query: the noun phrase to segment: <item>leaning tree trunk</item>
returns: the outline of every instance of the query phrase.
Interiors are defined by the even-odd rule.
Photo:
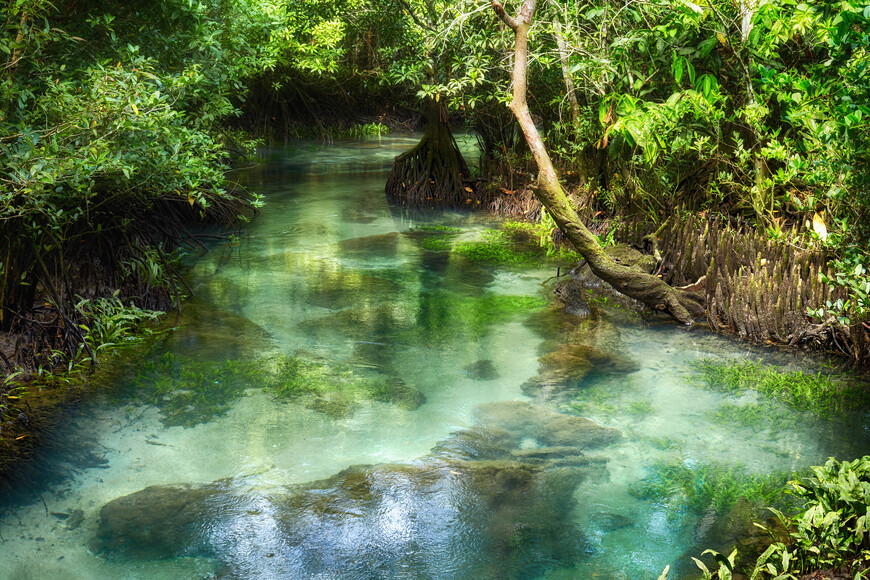
[[[442,102],[430,99],[427,105],[426,125],[423,136],[418,144],[408,151],[396,157],[393,168],[390,174],[385,187],[386,192],[401,199],[415,203],[424,202],[428,200],[458,202],[464,197],[463,188],[464,182],[469,176],[469,170],[453,136],[447,118],[447,111]]]
[[[587,262],[595,275],[612,285],[615,289],[655,309],[665,311],[681,322],[691,324],[694,318],[705,314],[703,293],[698,291],[699,283],[689,288],[673,288],[654,275],[639,272],[615,262],[607,255],[596,237],[583,224],[562,188],[552,163],[530,114],[527,102],[528,34],[532,24],[537,0],[524,0],[517,16],[513,17],[507,14],[498,0],[490,0],[495,13],[515,32],[514,66],[512,75],[513,93],[512,109],[528,143],[539,169],[538,182],[535,191],[536,197],[552,216],[561,230]]]

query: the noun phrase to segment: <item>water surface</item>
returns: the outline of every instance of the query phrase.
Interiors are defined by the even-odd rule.
[[[426,244],[443,227],[455,228],[450,240],[474,240],[495,221],[471,212],[398,208],[387,201],[382,188],[394,156],[415,142],[402,136],[268,151],[266,163],[241,175],[245,184],[266,196],[267,208],[242,234],[213,245],[209,254],[189,257],[195,299],[186,307],[181,329],[146,352],[125,379],[78,409],[58,436],[77,441],[84,452],[39,486],[41,495],[9,506],[0,521],[0,578],[574,578],[652,578],[699,547],[716,511],[688,507],[678,500],[646,497],[637,487],[661,465],[683,466],[695,474],[710,466],[751,475],[795,471],[834,455],[846,459],[868,452],[866,422],[860,414],[821,420],[780,409],[791,420],[742,426],[715,419],[720,405],[753,402],[706,390],[697,380],[693,361],[758,359],[762,354],[706,331],[647,324],[620,313],[584,323],[552,310],[550,301],[557,262],[512,266],[479,263]],[[134,541],[108,548],[96,541],[101,507],[117,498],[166,484],[189,484],[174,496],[156,496],[155,505],[198,505],[193,528],[178,536],[184,549]],[[306,381],[344,385],[327,391],[319,383],[290,397],[276,396],[274,375],[288,363],[307,365]],[[578,344],[593,363],[591,369],[563,368],[548,376],[538,359]],[[200,409],[195,393],[205,385],[222,404]],[[817,362],[777,356],[782,367],[817,369]],[[527,386],[543,381],[557,394],[537,397]],[[601,427],[561,422],[568,415],[586,417]],[[170,528],[182,507],[161,516]],[[167,400],[190,395],[174,408]]]

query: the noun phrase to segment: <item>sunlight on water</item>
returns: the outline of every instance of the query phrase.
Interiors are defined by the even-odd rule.
[[[245,173],[246,185],[266,195],[268,206],[245,232],[191,258],[190,280],[197,295],[186,307],[178,330],[142,356],[139,369],[77,410],[59,435],[80,450],[45,459],[55,470],[19,503],[9,504],[0,521],[0,579],[122,578],[654,578],[670,563],[677,579],[692,571],[688,558],[723,537],[718,523],[736,508],[709,505],[691,489],[724,480],[721,494],[753,474],[790,473],[834,455],[846,459],[869,450],[863,416],[817,420],[769,402],[779,422],[734,423],[716,414],[726,404],[757,404],[760,397],[727,395],[703,388],[691,363],[701,359],[725,361],[762,356],[743,345],[701,330],[647,325],[620,313],[580,322],[549,307],[557,263],[509,267],[474,262],[423,243],[438,225],[457,228],[456,239],[472,239],[495,221],[460,211],[422,211],[390,206],[382,189],[394,155],[414,144],[414,138],[398,136],[266,152],[268,162]],[[689,480],[687,495],[655,493],[656,477]],[[782,354],[775,360],[793,370],[796,360]]]

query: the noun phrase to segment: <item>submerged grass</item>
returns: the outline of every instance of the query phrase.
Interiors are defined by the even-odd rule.
[[[794,410],[788,411],[775,401],[766,401],[741,404],[724,403],[715,410],[706,412],[707,418],[713,422],[728,427],[757,428],[761,426],[771,430],[794,428],[806,420],[805,415]]]
[[[826,418],[868,405],[870,398],[866,389],[857,384],[821,373],[813,374],[802,371],[782,371],[773,366],[753,361],[725,362],[703,359],[692,363],[698,374],[693,380],[713,390],[737,396],[750,392],[755,392],[780,402],[795,410],[809,412],[818,417]],[[745,406],[745,410],[737,412],[733,409],[724,411],[745,422],[759,407]]]
[[[684,462],[658,462],[650,468],[650,474],[629,486],[629,493],[637,499],[664,504],[672,515],[688,510],[701,515],[711,510],[720,515],[726,513],[742,498],[760,506],[770,506],[781,505],[784,499],[783,489],[786,483],[795,474],[783,473],[757,474],[749,472],[741,466],[728,466],[716,463],[689,466]]]
[[[158,358],[153,358],[140,367],[136,377],[134,396],[159,408],[163,425],[189,427],[210,421],[226,412],[234,401],[242,397],[247,389],[262,388],[278,400],[299,401],[307,407],[334,417],[351,415],[361,400],[375,400],[395,404],[407,410],[416,409],[425,402],[425,397],[417,390],[404,384],[398,377],[375,375],[359,375],[348,365],[327,360],[319,356],[303,353],[292,356],[281,355],[246,361],[230,359],[218,362],[200,361],[177,357],[168,351]]]
[[[484,292],[477,296],[465,296],[442,290],[437,290],[426,294],[416,315],[413,327],[406,329],[405,342],[417,342],[421,340],[428,343],[454,342],[461,337],[474,341],[491,331],[493,325],[509,321],[521,315],[527,315],[544,309],[548,303],[546,299],[540,296],[518,295],[508,295],[489,292]]]
[[[521,251],[516,239],[504,231],[488,229],[483,231],[481,235],[482,239],[478,241],[461,241],[455,244],[453,251],[472,261],[503,265],[528,265],[539,264],[547,257],[542,251]]]
[[[260,383],[264,375],[259,361],[241,361],[229,359],[221,362],[199,361],[178,358],[167,351],[159,359],[147,361],[139,370],[136,379],[136,395],[146,402],[155,405],[160,409],[162,422],[167,426],[192,426],[209,421],[226,412],[234,401],[241,397],[245,390]]]

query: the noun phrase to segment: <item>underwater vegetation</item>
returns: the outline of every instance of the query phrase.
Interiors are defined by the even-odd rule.
[[[209,421],[223,414],[235,400],[242,396],[245,390],[258,384],[264,373],[258,361],[225,360],[220,362],[200,361],[178,357],[168,352],[154,360],[149,360],[142,365],[135,379],[135,396],[158,407],[161,413],[161,419],[165,426],[192,426]]]
[[[656,502],[666,506],[669,514],[676,515],[688,510],[701,515],[711,510],[720,515],[726,513],[742,498],[758,505],[768,506],[783,505],[783,487],[793,474],[781,473],[758,474],[749,472],[741,466],[731,466],[715,463],[689,465],[681,461],[655,463],[649,470],[649,475],[629,486],[629,493],[637,499]]]
[[[794,428],[806,420],[806,416],[793,410],[789,411],[775,401],[766,400],[761,402],[752,402],[744,404],[723,403],[715,410],[705,412],[708,419],[721,425],[728,427],[759,428],[761,426],[771,430]]]
[[[703,359],[693,363],[698,374],[691,380],[713,390],[739,396],[753,391],[780,402],[793,409],[809,412],[818,417],[825,418],[867,405],[870,401],[866,388],[842,378],[829,376],[822,373],[813,374],[802,371],[782,371],[772,366],[749,360],[736,362],[722,362],[709,359]],[[734,416],[744,413],[753,414],[758,407],[746,406],[745,410],[738,413],[733,409],[723,411]]]
[[[279,399],[301,401],[306,407],[337,417],[350,415],[360,400],[367,399],[394,404],[406,410],[415,410],[425,403],[425,396],[414,388],[407,385],[397,376],[357,372],[349,365],[313,355],[297,353],[297,356],[278,355],[275,372],[266,380],[265,389]]]
[[[510,295],[488,292],[483,292],[475,296],[465,296],[442,290],[434,290],[421,296],[420,306],[412,327],[408,328],[407,342],[419,341],[422,333],[424,340],[430,343],[453,342],[459,337],[467,337],[474,340],[485,335],[493,325],[509,321],[519,315],[527,315],[544,309],[548,303],[544,296]]]
[[[422,248],[432,251],[451,251],[473,262],[495,265],[526,266],[536,266],[554,258],[562,260],[576,261],[580,256],[575,252],[555,247],[549,237],[549,233],[545,234],[537,224],[510,221],[500,225],[499,229],[487,228],[480,233],[480,240],[455,240],[455,236],[463,232],[460,228],[438,225],[430,225],[418,226],[409,232],[413,234],[425,234],[419,237],[419,243]]]
[[[294,356],[278,355],[252,360],[197,361],[168,352],[157,358],[153,358],[142,365],[135,378],[134,396],[159,408],[163,425],[189,427],[210,421],[226,412],[248,389],[261,388],[278,400],[298,402],[308,408],[336,418],[351,415],[362,400],[373,400],[394,404],[406,410],[414,410],[426,402],[424,395],[395,376],[357,373],[348,365],[308,353],[298,353]]]
[[[631,391],[636,389],[636,383],[631,380],[623,378],[620,389],[616,390],[608,383],[597,383],[589,385],[577,390],[572,398],[565,406],[566,411],[583,417],[610,417],[617,414],[625,414],[636,420],[652,415],[659,409],[648,401],[629,398]]]

